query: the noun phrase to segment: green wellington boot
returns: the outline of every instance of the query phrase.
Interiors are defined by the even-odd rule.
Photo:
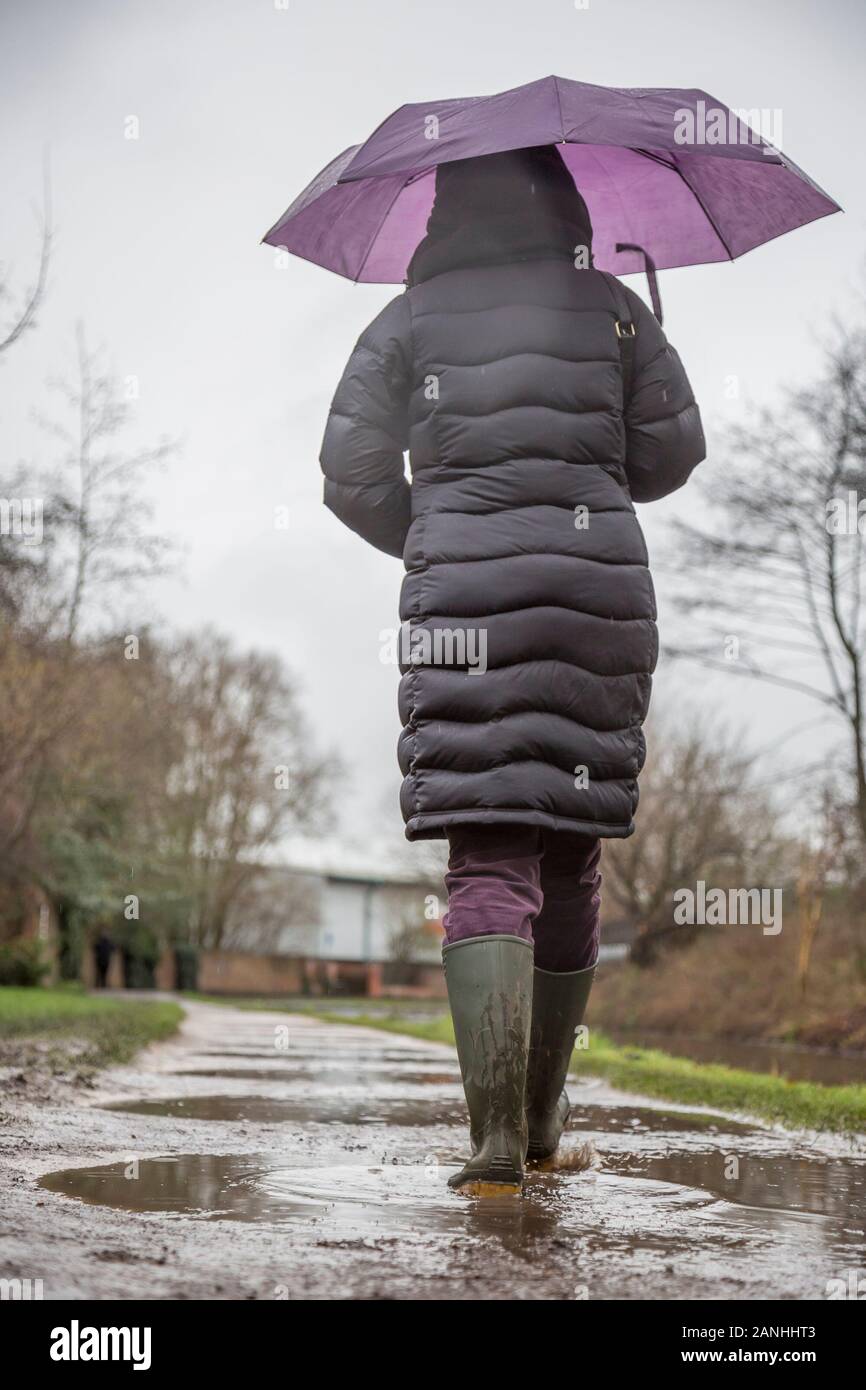
[[[570,1112],[570,1106],[564,1085],[573,1049],[576,1029],[582,1023],[595,972],[595,966],[577,972],[554,973],[534,969],[532,1020],[526,1096],[528,1131],[527,1159],[535,1164],[549,1158],[555,1153]]]
[[[493,935],[466,939],[443,948],[443,961],[462,1079],[470,1118],[471,1157],[462,1170],[449,1179],[449,1185],[469,1195],[496,1196],[521,1190],[527,1143],[525,1090],[533,989],[533,947],[517,936]]]

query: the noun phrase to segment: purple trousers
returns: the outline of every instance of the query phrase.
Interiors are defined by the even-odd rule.
[[[458,826],[449,829],[449,867],[445,877],[450,901],[443,923],[448,944],[477,935],[510,934],[535,943],[535,967],[557,973],[581,970],[594,965],[598,955],[601,876],[599,870],[601,841],[563,831],[553,831],[520,825]]]

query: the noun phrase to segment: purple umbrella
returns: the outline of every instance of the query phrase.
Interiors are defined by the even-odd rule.
[[[545,144],[556,144],[592,214],[594,265],[619,274],[732,259],[784,233],[841,209],[792,162],[728,108],[700,89],[607,88],[550,76],[497,95],[404,105],[386,119],[364,144],[347,149],[318,175],[269,231],[263,240],[356,281],[399,284],[425,231],[434,196],[435,166],[448,161]]]

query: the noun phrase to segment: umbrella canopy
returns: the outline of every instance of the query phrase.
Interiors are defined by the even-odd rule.
[[[424,236],[435,193],[435,167],[442,162],[555,143],[588,206],[594,227],[594,265],[621,275],[645,269],[644,251],[658,269],[732,259],[790,230],[839,210],[839,206],[786,156],[760,137],[725,105],[699,89],[607,88],[552,76],[497,95],[404,105],[386,119],[365,143],[345,150],[314,179],[265,236],[263,240],[358,282],[401,283],[414,250]]]

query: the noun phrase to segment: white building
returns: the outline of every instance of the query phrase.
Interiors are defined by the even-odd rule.
[[[327,844],[303,845],[276,863],[259,865],[232,911],[223,946],[231,951],[304,960],[306,973],[313,979],[323,973],[309,968],[315,961],[339,967],[378,967],[378,977],[386,984],[413,986],[426,972],[422,967],[440,967],[442,938],[441,918],[445,908],[444,884],[435,871],[423,877],[416,871],[389,868],[343,849],[336,855]],[[342,974],[339,969],[324,972],[331,983]],[[356,984],[358,968],[342,972]]]

